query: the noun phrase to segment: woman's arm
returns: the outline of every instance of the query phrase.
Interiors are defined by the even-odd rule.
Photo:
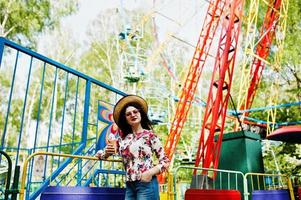
[[[159,161],[158,165],[157,165],[159,169],[159,173],[166,171],[168,171],[167,170],[169,166],[170,162],[169,158],[165,154],[163,146],[159,138],[154,133],[151,138],[151,146]]]
[[[159,161],[159,162],[157,165],[143,173],[142,173],[141,177],[141,181],[147,182],[151,181],[152,177],[153,176],[165,171],[167,171],[168,167],[169,167],[170,161],[166,155],[164,151],[163,147],[159,139],[155,134],[151,134],[150,139],[151,143],[151,147],[154,152],[156,155]]]
[[[115,153],[116,153],[115,150],[115,148],[113,144],[112,143],[108,143],[106,147],[105,146],[104,150],[101,150],[97,151],[96,155],[95,156],[100,159],[103,160],[103,159],[107,159],[107,158]]]
[[[161,166],[157,165],[152,168],[141,174],[141,181],[146,182],[150,182],[153,176],[154,176],[160,173],[160,167]]]

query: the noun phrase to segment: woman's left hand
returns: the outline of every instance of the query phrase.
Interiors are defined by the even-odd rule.
[[[152,180],[152,176],[154,176],[149,172],[151,171],[146,171],[142,173],[141,176],[141,181],[144,182],[150,182]]]

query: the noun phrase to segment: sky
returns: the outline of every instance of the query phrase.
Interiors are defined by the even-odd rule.
[[[158,1],[152,0],[102,0],[79,0],[79,10],[77,13],[67,17],[62,22],[63,26],[68,27],[76,34],[81,41],[84,41],[86,37],[86,32],[89,26],[99,13],[111,8],[123,8],[128,10],[137,9],[145,11],[146,13],[152,10],[155,11],[153,15],[156,19],[157,29],[159,37],[159,41],[163,42],[171,34],[175,35],[175,37],[194,45],[196,44],[202,24],[204,16],[203,14],[207,8],[208,4],[206,1],[188,0],[162,0]]]
[[[143,13],[153,13],[152,17],[155,17],[157,34],[158,32],[159,43],[172,42],[177,42],[185,47],[185,55],[183,55],[188,67],[191,62],[203,23],[208,7],[208,1],[204,0],[129,0],[79,0],[79,8],[78,12],[63,19],[62,26],[72,30],[73,33],[82,45],[81,48],[82,51],[89,42],[86,34],[89,29],[89,25],[93,22],[101,12],[105,12],[108,9],[117,8],[120,10],[124,9],[129,10],[140,10],[145,12]],[[214,61],[209,57],[207,60],[208,65],[214,66]]]

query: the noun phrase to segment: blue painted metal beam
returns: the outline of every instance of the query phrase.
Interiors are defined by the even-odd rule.
[[[16,49],[26,54],[36,58],[50,64],[55,66],[68,72],[74,75],[78,76],[82,78],[90,81],[90,82],[109,90],[123,96],[126,96],[127,94],[109,85],[99,81],[84,74],[71,68],[67,67],[67,66],[48,58],[42,55],[31,50],[21,46],[11,41],[10,41],[3,37],[0,37],[0,46],[2,43],[2,49],[4,44],[8,46]],[[0,54],[1,52],[1,47],[0,49]]]
[[[0,69],[1,67],[2,60],[4,47],[4,42],[0,36]]]
[[[264,107],[254,108],[246,110],[241,110],[237,111],[233,110],[228,110],[227,112],[228,114],[236,116],[237,114],[240,115],[247,112],[253,112],[265,110],[268,110],[276,108],[289,107],[294,106],[301,105],[301,101],[298,102],[290,103],[276,105]]]
[[[18,63],[19,51],[17,51],[15,63],[14,68],[12,79],[9,95],[7,111],[6,112],[6,117],[4,125],[3,134],[1,140],[1,146],[0,144],[2,151],[4,148],[5,144],[6,130],[7,132],[8,119],[10,111],[10,107],[12,99],[13,89],[14,89],[14,85],[16,74],[17,65]],[[18,148],[17,157],[18,157],[19,150]]]

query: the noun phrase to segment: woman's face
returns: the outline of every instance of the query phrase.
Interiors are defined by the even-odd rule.
[[[130,106],[126,108],[125,113],[126,120],[128,124],[132,127],[137,125],[141,123],[141,116],[140,111],[136,108],[132,106]]]

